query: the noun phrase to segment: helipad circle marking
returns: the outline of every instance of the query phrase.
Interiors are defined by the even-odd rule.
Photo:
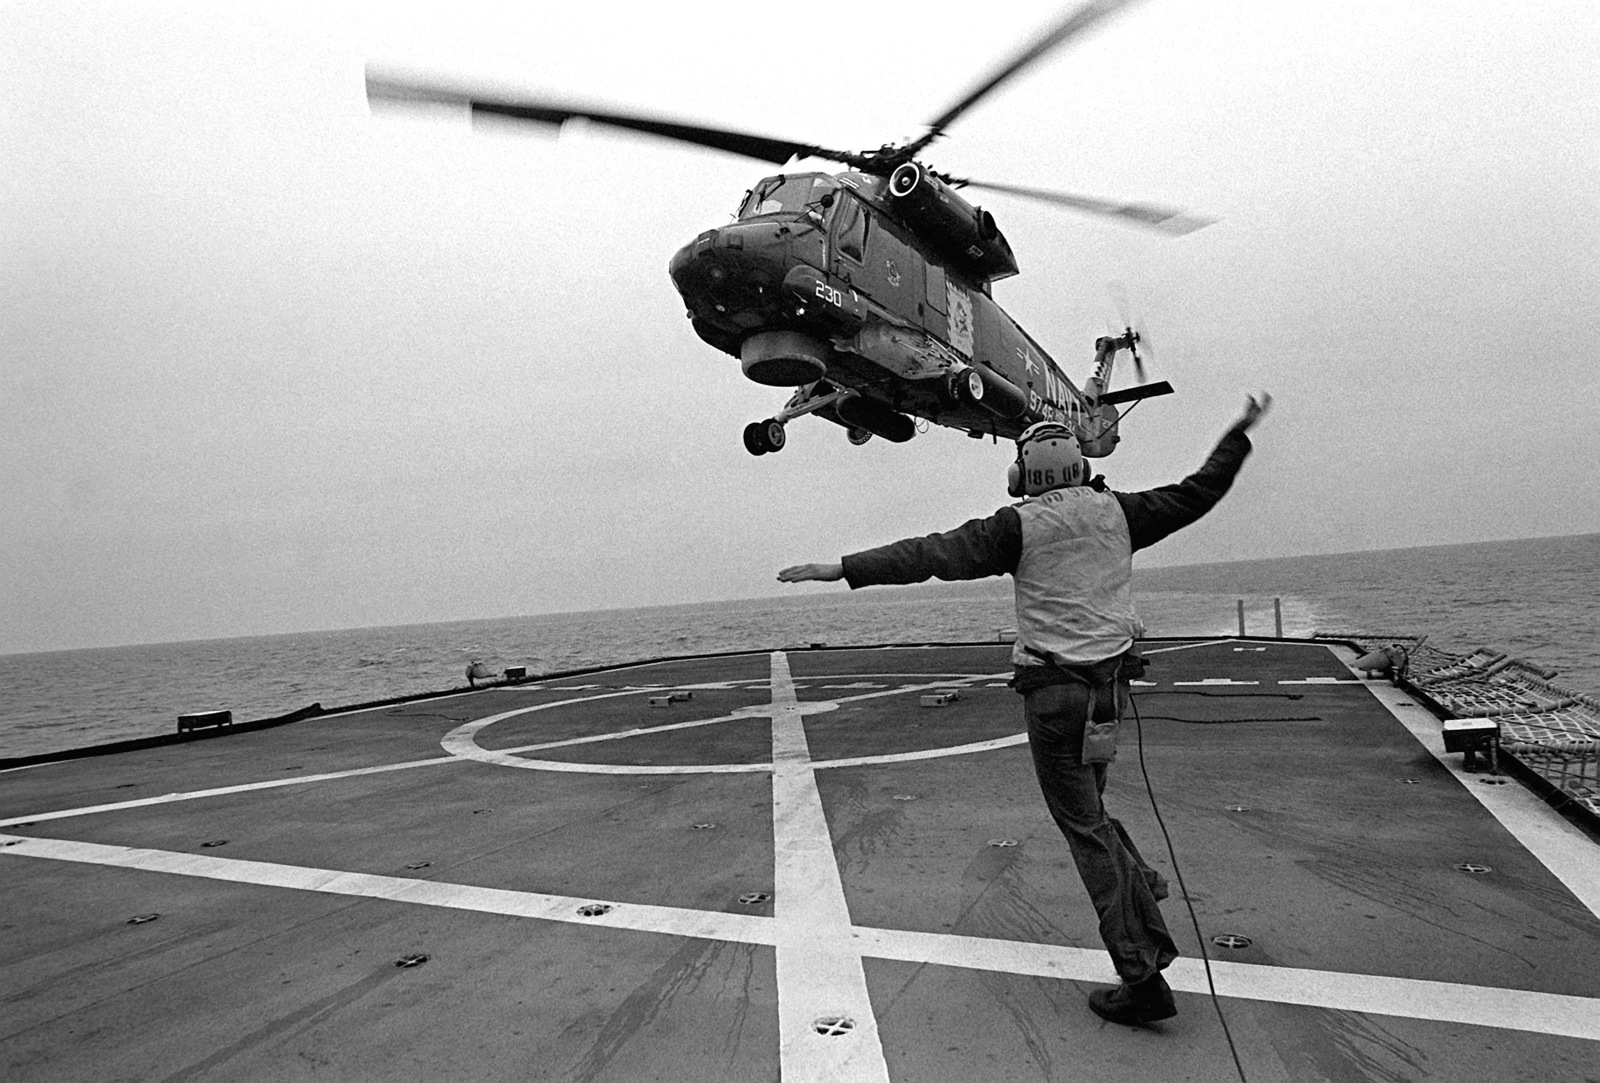
[[[644,775],[742,773],[772,772],[771,762],[655,765],[590,763],[528,758],[521,753],[559,747],[598,743],[741,720],[772,717],[778,710],[796,711],[804,716],[836,711],[842,701],[805,701],[781,708],[773,704],[750,705],[721,716],[502,750],[485,749],[476,743],[478,734],[493,724],[530,713],[627,695],[638,695],[660,690],[653,687],[633,688],[527,706],[468,722],[445,734],[440,746],[451,756],[500,766],[581,774]],[[825,760],[812,760],[812,769],[892,764],[978,753],[1026,744],[1028,735],[1024,732],[1005,737],[953,746]],[[919,684],[852,699],[881,698],[888,695],[911,695],[926,690]],[[967,675],[970,681],[985,680],[985,675]]]

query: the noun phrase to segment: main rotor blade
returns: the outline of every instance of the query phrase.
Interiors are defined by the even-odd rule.
[[[928,133],[905,149],[907,158],[913,156],[942,134],[945,129],[967,110],[1006,81],[1049,52],[1139,0],[1089,0],[1042,33],[967,95],[930,123]]]
[[[558,127],[578,119],[732,153],[779,165],[800,157],[818,157],[853,164],[856,156],[812,145],[726,129],[687,124],[644,115],[607,112],[578,105],[535,100],[510,101],[479,96],[473,92],[379,76],[368,71],[367,82],[368,102],[401,105],[424,104],[462,106],[477,114],[493,115]]]
[[[998,192],[1047,202],[1101,216],[1114,217],[1159,230],[1173,236],[1181,236],[1216,223],[1218,219],[1195,215],[1178,209],[1145,203],[1120,203],[1047,190],[951,178],[948,182],[956,187],[967,187]]]

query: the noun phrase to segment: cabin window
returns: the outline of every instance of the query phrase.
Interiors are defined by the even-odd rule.
[[[809,208],[824,210],[825,197],[831,194],[837,199],[837,185],[831,177],[808,174],[791,177],[781,175],[764,179],[749,193],[740,209],[739,218],[744,219],[758,216],[785,213],[799,214]]]
[[[857,262],[863,262],[869,220],[862,203],[857,199],[841,193],[836,211],[834,237],[837,252]]]

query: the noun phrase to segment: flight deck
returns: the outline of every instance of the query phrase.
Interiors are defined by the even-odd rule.
[[[1180,1006],[1177,1018],[1135,1029],[1100,1021],[1085,994],[1116,981],[1069,853],[1038,792],[1005,645],[803,648],[647,663],[436,698],[0,772],[0,1072],[7,1080],[393,1080],[710,1081],[1233,1080],[1594,1080],[1600,1057],[1600,868],[1594,843],[1507,775],[1468,772],[1439,743],[1439,720],[1403,687],[1358,678],[1347,646],[1317,641],[1152,640],[1106,793],[1107,805],[1173,887],[1161,909],[1183,955],[1166,973]]]

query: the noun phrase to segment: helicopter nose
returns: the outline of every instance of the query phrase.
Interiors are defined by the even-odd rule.
[[[744,232],[734,227],[726,227],[721,229],[709,229],[698,235],[695,240],[677,250],[669,265],[669,271],[676,280],[680,271],[696,264],[703,264],[708,267],[719,266],[725,261],[718,259],[717,252],[730,253],[743,251],[745,244]]]
[[[705,231],[675,253],[669,264],[669,274],[692,312],[697,314],[726,313],[756,308],[775,300],[774,287],[781,281],[784,268],[778,233],[769,224],[735,224]]]

